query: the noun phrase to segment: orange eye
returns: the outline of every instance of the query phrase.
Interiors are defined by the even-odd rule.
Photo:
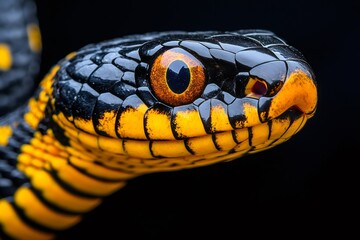
[[[267,93],[268,87],[267,89],[267,85],[264,81],[254,78],[250,78],[245,88],[245,94],[247,97],[258,98],[265,95]]]
[[[179,48],[175,48],[166,51],[156,58],[151,69],[150,76],[150,84],[155,94],[160,100],[169,105],[174,106],[191,103],[192,102],[201,95],[205,85],[205,77],[204,68],[200,61],[196,59],[193,55]]]

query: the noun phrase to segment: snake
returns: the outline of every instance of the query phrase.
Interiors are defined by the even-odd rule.
[[[0,239],[53,239],[60,232],[73,227],[83,219],[84,215],[97,207],[104,199],[122,188],[132,179],[145,174],[194,168],[229,161],[272,148],[288,140],[302,129],[307,121],[315,114],[317,103],[317,85],[314,72],[302,53],[271,31],[262,29],[150,32],[123,36],[90,44],[66,55],[56,63],[52,67],[37,85],[35,80],[40,65],[42,48],[39,24],[36,17],[36,5],[30,0],[0,1]]]

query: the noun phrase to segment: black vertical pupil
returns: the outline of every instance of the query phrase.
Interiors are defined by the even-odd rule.
[[[168,85],[173,92],[178,94],[182,93],[186,90],[190,83],[190,71],[188,67],[183,61],[179,60],[174,60],[169,66],[167,70],[166,76],[167,82]]]

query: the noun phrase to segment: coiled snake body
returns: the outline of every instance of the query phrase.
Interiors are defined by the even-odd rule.
[[[126,181],[143,174],[197,167],[233,159],[270,148],[287,140],[302,128],[315,111],[317,102],[317,93],[313,72],[302,54],[271,32],[263,30],[242,30],[230,32],[211,31],[203,32],[157,32],[124,37],[86,46],[76,52],[70,53],[50,70],[26,104],[6,114],[19,97],[21,91],[32,90],[25,78],[32,78],[36,72],[41,43],[33,6],[30,1],[0,1],[0,27],[15,25],[19,29],[17,33],[0,29],[0,101],[2,117],[0,123],[0,238],[48,239],[79,222],[82,215],[98,206],[103,198],[123,187]],[[3,18],[3,13],[11,11],[24,19]]]

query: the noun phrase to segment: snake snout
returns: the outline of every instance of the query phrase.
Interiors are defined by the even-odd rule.
[[[299,65],[290,70],[284,84],[277,94],[272,97],[264,97],[259,100],[259,108],[260,118],[262,122],[264,122],[275,118],[288,111],[295,112],[299,115],[304,115],[308,118],[312,117],[315,113],[317,102],[317,89],[315,81],[310,69],[307,69]]]

